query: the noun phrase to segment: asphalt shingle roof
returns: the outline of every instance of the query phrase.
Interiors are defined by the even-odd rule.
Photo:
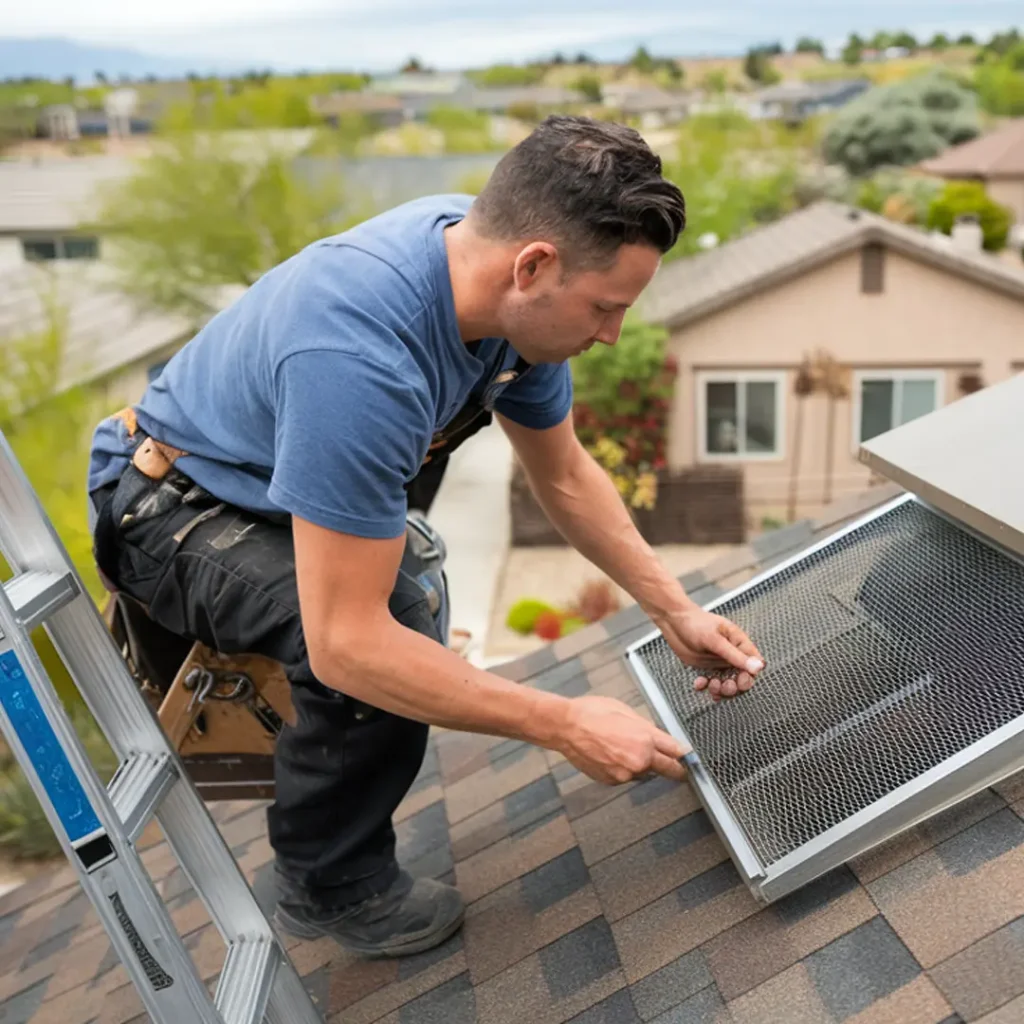
[[[417,957],[390,962],[356,960],[328,940],[289,943],[291,956],[330,1024],[564,1024],[1017,1024],[1024,1016],[1024,777],[1010,777],[770,906],[762,908],[747,892],[690,787],[657,778],[620,787],[595,784],[558,756],[522,743],[434,729],[423,769],[397,815],[398,854],[413,872],[457,882],[470,904],[464,929],[442,947]],[[0,900],[0,1021],[11,1024],[142,1024],[141,1006],[68,866],[23,886]],[[636,607],[497,669],[506,676],[550,691],[615,695],[645,710],[621,658],[626,645],[652,628]],[[768,535],[683,580],[696,600],[708,601],[894,496],[895,487],[887,485],[833,507],[822,517]],[[215,979],[224,954],[220,939],[155,829],[148,831],[143,856],[205,978]],[[262,803],[223,803],[212,808],[224,836],[267,910],[272,904],[272,856]]]
[[[100,378],[124,365],[144,358],[185,339],[194,325],[185,317],[142,310],[116,285],[111,268],[97,261],[73,260],[42,264],[28,263],[0,273],[0,345],[32,336],[50,328],[50,306],[54,302],[65,320],[67,331],[60,386],[66,386]]]
[[[948,178],[958,177],[1011,178],[1024,177],[1024,118],[1016,118],[999,128],[976,139],[948,149],[936,157],[921,163],[921,170]]]

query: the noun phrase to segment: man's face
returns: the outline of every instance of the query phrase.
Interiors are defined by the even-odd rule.
[[[588,349],[595,343],[614,345],[618,339],[626,311],[634,304],[657,270],[661,254],[652,247],[641,245],[623,245],[612,262],[598,269],[578,270],[567,275],[554,247],[543,243],[534,243],[519,252],[513,272],[513,285],[503,311],[505,335],[519,354],[530,363],[559,363]]]

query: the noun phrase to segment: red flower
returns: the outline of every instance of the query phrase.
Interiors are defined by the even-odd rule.
[[[534,626],[534,633],[541,638],[547,640],[555,640],[560,638],[562,629],[562,621],[560,616],[554,612],[546,611],[538,615]]]

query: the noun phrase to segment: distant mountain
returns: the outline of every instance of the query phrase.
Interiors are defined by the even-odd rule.
[[[179,77],[189,72],[210,73],[231,69],[230,62],[214,62],[207,57],[190,62],[184,57],[157,56],[130,49],[91,45],[57,37],[35,38],[0,38],[0,79],[30,76],[59,80],[71,75],[80,83],[91,80],[98,70],[114,82],[121,74],[137,78],[151,74],[160,77]]]

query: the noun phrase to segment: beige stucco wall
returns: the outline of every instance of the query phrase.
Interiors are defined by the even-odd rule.
[[[1024,223],[1024,178],[1013,180],[995,180],[987,183],[986,189],[990,197],[997,202],[1009,207],[1013,211],[1016,223]]]
[[[676,470],[703,460],[699,457],[697,381],[701,371],[781,371],[784,375],[782,452],[778,458],[727,463],[744,467],[749,525],[756,530],[765,516],[784,518],[794,464],[794,442],[798,402],[791,392],[802,356],[822,347],[854,371],[880,370],[933,370],[941,373],[940,404],[959,398],[958,379],[963,372],[978,372],[987,385],[1002,380],[1024,366],[1024,303],[887,251],[883,294],[860,293],[860,253],[842,257],[789,283],[750,298],[674,332],[669,345],[680,366],[670,424],[669,463]],[[828,403],[822,396],[806,399],[798,473],[798,515],[815,514],[827,499],[866,489],[870,482],[869,472],[856,460],[853,400],[836,402],[832,450],[833,468],[831,491],[826,491],[826,432]]]

